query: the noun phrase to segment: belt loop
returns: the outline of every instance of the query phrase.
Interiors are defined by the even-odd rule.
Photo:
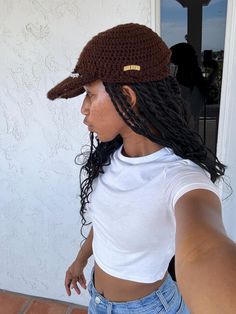
[[[108,302],[107,309],[107,314],[112,314],[112,302]]]
[[[165,310],[167,312],[169,308],[169,306],[164,296],[161,291],[157,290],[156,293]]]

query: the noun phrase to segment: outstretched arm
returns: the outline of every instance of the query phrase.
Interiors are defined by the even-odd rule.
[[[176,226],[176,248],[175,265],[177,282],[183,297],[191,313],[192,314],[236,314],[236,244],[227,237],[222,221],[220,201],[216,194],[210,191],[202,189],[196,189],[185,194],[178,200],[175,206]]]

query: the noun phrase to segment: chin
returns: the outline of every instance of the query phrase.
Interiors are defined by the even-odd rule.
[[[95,132],[94,138],[98,139],[99,141],[104,143],[109,142],[110,142],[115,139],[115,135],[114,137],[104,137],[106,136],[103,137],[96,133]]]

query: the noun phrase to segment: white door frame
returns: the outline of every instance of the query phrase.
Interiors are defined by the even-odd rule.
[[[223,160],[227,162],[227,153],[228,143],[230,131],[233,121],[233,117],[231,113],[236,101],[234,91],[236,87],[236,83],[231,81],[235,78],[235,67],[233,67],[233,63],[235,66],[236,54],[235,34],[236,28],[236,4],[234,0],[228,0],[226,24],[225,45],[224,50],[223,73],[220,106],[220,112],[218,133],[217,152],[218,157]]]
[[[160,35],[160,24],[161,26],[160,19],[160,0],[150,0],[151,10],[151,26],[152,30],[156,32],[156,33]]]
[[[223,206],[222,210],[223,218],[227,233],[235,242],[236,240],[236,183],[236,143],[235,139],[236,129],[236,45],[235,41],[236,27],[236,4],[235,0],[228,0],[226,23],[225,45],[224,50],[223,75],[220,106],[219,125],[218,132],[217,151],[217,155],[220,161],[227,165],[229,167],[226,171],[226,182],[230,183],[233,190],[233,193],[227,200],[223,201]],[[230,191],[225,184],[221,183],[220,186],[222,199],[226,198],[230,193]]]

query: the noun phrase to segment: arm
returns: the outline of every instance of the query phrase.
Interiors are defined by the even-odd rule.
[[[86,240],[82,246],[76,258],[79,261],[84,261],[88,259],[93,253],[92,249],[93,231],[93,225],[90,230],[89,234]]]
[[[236,244],[227,237],[223,224],[221,214],[221,206],[219,198],[212,192],[202,189],[197,189],[183,195],[177,202],[175,207],[176,225],[176,251],[175,262],[177,283],[189,309],[192,314],[232,314],[236,313]]]
[[[80,294],[80,290],[77,285],[77,280],[83,288],[86,289],[86,280],[83,271],[84,268],[87,264],[88,258],[93,254],[92,251],[93,228],[92,226],[89,233],[89,234],[86,240],[82,246],[75,260],[72,264],[67,270],[66,272],[65,283],[65,288],[69,297],[71,295],[71,291],[70,289],[74,288],[78,294]]]

